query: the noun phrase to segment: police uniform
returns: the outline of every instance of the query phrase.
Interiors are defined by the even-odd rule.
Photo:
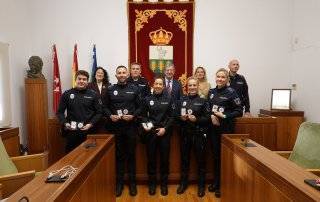
[[[236,92],[233,88],[225,86],[226,87],[211,89],[208,94],[208,100],[211,111],[211,114],[214,114],[214,111],[222,112],[225,116],[225,118],[218,118],[221,125],[217,126],[211,124],[210,133],[210,138],[212,143],[212,147],[214,168],[214,175],[215,175],[213,184],[211,186],[213,188],[220,191],[220,168],[221,160],[220,162],[221,148],[221,134],[234,133],[234,118],[242,116],[242,106],[241,101]],[[210,189],[210,185],[208,190],[214,191]]]
[[[206,155],[207,133],[207,126],[209,122],[210,114],[210,110],[209,105],[206,99],[202,98],[198,95],[190,95],[186,96],[183,96],[180,102],[179,107],[181,115],[186,114],[194,115],[197,121],[193,122],[187,119],[186,121],[180,120],[181,124],[181,177],[180,186],[177,191],[179,194],[183,193],[187,186],[188,182],[188,177],[190,161],[190,156],[191,148],[194,147],[195,155],[197,161],[198,167],[198,193],[202,192],[202,196],[204,195],[206,162]]]
[[[115,134],[116,150],[116,169],[117,171],[116,176],[117,182],[117,186],[123,187],[123,183],[125,170],[126,158],[127,160],[128,171],[129,179],[130,183],[135,185],[136,171],[136,137],[137,130],[135,120],[127,121],[122,119],[115,122],[110,121]],[[108,87],[108,89],[105,102],[107,107],[104,109],[104,113],[108,119],[112,115],[132,115],[136,118],[140,113],[141,111],[139,106],[140,102],[138,89],[136,86],[126,83],[124,84],[116,84]]]
[[[237,93],[239,97],[240,98],[245,111],[246,112],[250,112],[250,103],[248,91],[248,86],[246,80],[244,76],[239,74],[236,74],[233,76],[230,75],[230,87],[234,89]]]
[[[156,156],[158,148],[160,151],[160,163],[161,185],[161,193],[166,196],[167,192],[167,188],[169,169],[169,162],[170,140],[170,136],[172,127],[174,120],[174,110],[175,106],[168,94],[164,92],[160,94],[152,94],[145,98],[143,106],[143,111],[142,122],[148,124],[152,124],[153,128],[148,132],[146,132],[146,144],[147,150],[148,164],[149,186],[154,186],[155,190],[156,180],[156,164],[157,158]],[[156,128],[165,128],[165,134],[162,136],[157,136]]]
[[[136,80],[135,80],[131,77],[130,76],[127,80],[128,85],[129,84],[132,84],[136,86],[137,87],[138,87],[141,98],[143,99],[147,96],[150,95],[150,88],[149,83],[147,79],[143,77],[140,77]]]
[[[70,123],[72,127],[77,130],[65,130],[66,140],[66,153],[72,150],[83,142],[86,138],[86,136],[89,131],[83,131],[79,129],[89,123],[95,125],[102,115],[102,108],[101,101],[95,92],[89,89],[81,89],[73,88],[66,91],[62,94],[60,101],[58,110],[56,114],[58,118],[60,123],[65,126],[66,123]],[[65,110],[67,110],[67,115],[65,118]]]

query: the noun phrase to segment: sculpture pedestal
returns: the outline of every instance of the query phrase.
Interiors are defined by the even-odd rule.
[[[43,152],[43,151],[47,150],[48,146],[48,140],[47,142],[48,134],[48,108],[47,87],[47,83],[46,79],[37,79],[25,78],[25,88],[26,114],[28,149],[30,154],[39,153]]]

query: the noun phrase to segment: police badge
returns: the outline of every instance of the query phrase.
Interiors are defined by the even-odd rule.
[[[78,126],[78,129],[80,129],[85,125],[81,122],[79,122],[77,126]]]
[[[222,107],[220,107],[219,110],[219,112],[223,113],[224,112],[224,108]]]
[[[187,115],[186,114],[186,108],[181,108],[181,116]]]
[[[218,112],[218,106],[217,105],[213,105],[212,110],[212,112]]]
[[[122,110],[120,109],[116,111],[118,112],[117,113],[119,117],[122,117],[123,115]]]

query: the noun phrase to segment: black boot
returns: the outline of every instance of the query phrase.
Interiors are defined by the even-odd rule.
[[[160,186],[161,190],[161,195],[164,196],[168,195],[168,189],[167,184],[161,184],[161,188]]]
[[[212,184],[211,183],[208,187],[208,191],[211,192],[215,192],[217,189],[216,185]]]
[[[202,185],[198,185],[198,197],[203,197],[205,194],[205,187]]]
[[[177,189],[177,194],[183,194],[187,188],[188,186],[188,184],[186,180],[182,180],[179,185]]]
[[[183,172],[181,175],[181,178],[180,183],[177,189],[177,194],[182,194],[184,193],[188,186],[188,175]]]
[[[156,191],[156,184],[152,182],[150,183],[149,184],[149,195],[155,195]]]
[[[122,195],[123,187],[123,182],[117,182],[116,185],[116,197],[118,197]]]
[[[129,192],[130,196],[136,196],[137,194],[137,190],[136,183],[135,182],[131,182],[129,185]]]
[[[157,180],[155,175],[149,175],[149,181],[148,179],[149,183],[148,181],[149,187],[149,195],[155,195],[156,191],[156,182]]]

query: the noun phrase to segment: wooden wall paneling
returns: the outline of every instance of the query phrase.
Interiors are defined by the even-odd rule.
[[[48,146],[48,139],[47,141],[48,135],[48,99],[47,94],[48,92],[47,87],[47,83],[46,79],[33,79],[25,78],[25,88],[26,110],[27,136],[28,138],[28,150],[30,154],[39,153],[43,152],[43,151],[47,150]]]
[[[241,140],[233,135],[228,135],[223,137],[222,144],[222,171],[221,190],[222,196],[221,201],[246,201],[250,202],[271,201],[320,201],[320,193],[316,190],[304,183],[304,179],[315,179],[318,177],[311,173],[304,171],[304,169],[285,159],[255,142],[250,141],[258,147],[244,147],[240,144]]]
[[[0,128],[0,136],[4,145],[9,156],[13,157],[14,156],[19,156],[20,154],[20,147],[19,132],[19,128],[17,127],[13,128]]]
[[[115,180],[114,151],[114,140],[113,136],[107,135],[100,135],[98,136],[88,136],[88,140],[43,172],[29,183],[11,196],[7,201],[18,201],[23,196],[27,196],[30,201],[108,201],[116,201],[114,192],[115,188]],[[63,183],[46,183],[44,182],[49,172],[62,168],[67,165],[71,165],[79,169],[77,171],[70,179]],[[85,149],[84,144],[94,141],[92,140],[95,139],[97,146],[93,148]]]
[[[304,121],[304,113],[303,111],[283,110],[268,110],[260,109],[260,112],[261,116],[268,117],[277,117],[277,133],[276,131],[277,137],[276,150],[280,150],[278,151],[285,150],[292,150],[294,146],[299,128],[301,123]]]
[[[57,119],[55,118],[51,118],[49,119],[48,120],[48,140],[49,160],[49,166],[53,164],[65,155],[65,146],[66,142],[65,138],[62,137],[61,131],[61,127]]]

